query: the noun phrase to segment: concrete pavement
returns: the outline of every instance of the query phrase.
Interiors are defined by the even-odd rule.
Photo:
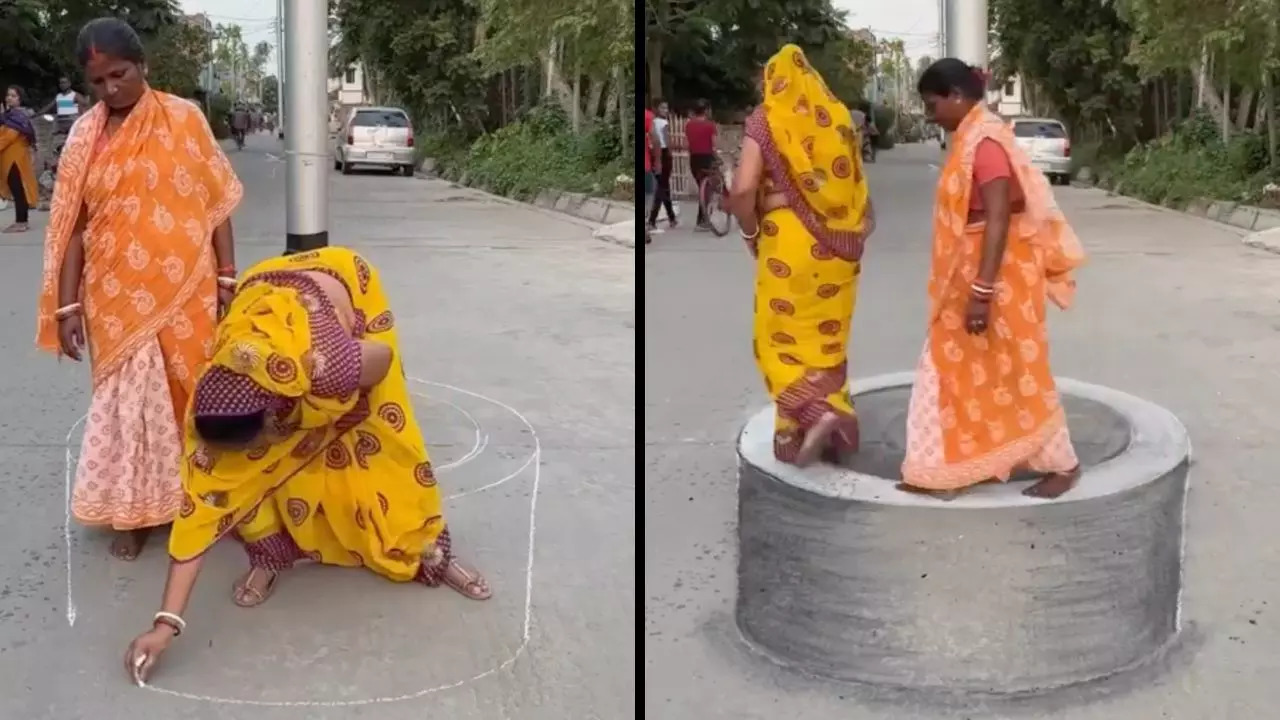
[[[1274,717],[1280,638],[1280,543],[1274,533],[1280,497],[1273,470],[1280,464],[1277,356],[1280,352],[1280,257],[1242,246],[1238,230],[1091,190],[1058,187],[1057,197],[1090,252],[1090,263],[1080,274],[1079,301],[1070,313],[1052,313],[1051,337],[1056,373],[1125,390],[1169,408],[1187,425],[1195,451],[1187,523],[1183,643],[1168,658],[1147,670],[1104,684],[1027,701],[963,705],[930,703],[891,692],[813,680],[786,673],[745,650],[733,624],[736,560],[735,436],[747,417],[768,402],[750,353],[752,266],[736,234],[722,239],[681,228],[659,235],[645,251],[645,697],[648,717],[674,720],[787,717],[796,720],[913,720],[1051,717],[1064,720],[1250,720]],[[903,146],[882,154],[869,171],[879,224],[866,256],[851,343],[851,375],[864,376],[913,368],[923,338],[931,204],[939,152],[935,146]],[[954,613],[981,602],[984,588],[974,587],[970,596],[954,598]]]
[[[286,575],[269,603],[249,611],[231,605],[231,584],[244,565],[241,551],[229,543],[214,549],[187,615],[189,629],[168,651],[150,689],[136,689],[125,678],[121,660],[129,639],[148,626],[162,590],[166,560],[162,538],[155,538],[135,564],[109,559],[105,534],[66,525],[66,463],[74,464],[89,387],[85,368],[37,354],[32,344],[42,231],[0,239],[0,284],[3,294],[0,390],[8,411],[0,418],[0,514],[0,717],[36,720],[158,718],[291,720],[448,718],[457,720],[635,718],[634,631],[634,252],[591,239],[591,228],[440,182],[372,174],[343,177],[331,177],[331,240],[358,249],[379,268],[396,312],[419,419],[446,492],[456,548],[488,574],[496,594],[487,604],[469,601],[451,591],[392,584],[365,572],[308,566]],[[284,171],[277,142],[260,134],[242,152],[230,154],[248,192],[234,219],[240,267],[283,250]]]

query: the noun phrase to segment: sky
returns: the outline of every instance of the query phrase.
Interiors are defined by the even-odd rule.
[[[857,29],[869,27],[878,38],[901,38],[904,42],[907,55],[914,60],[925,55],[938,58],[937,37],[939,26],[938,12],[939,6],[938,0],[832,0],[835,7],[848,13],[846,20],[849,27]],[[241,0],[226,0],[228,4],[237,3]],[[217,0],[205,0],[213,3]]]
[[[275,18],[276,3],[272,0],[180,0],[180,6],[185,14],[205,13],[214,24],[236,24],[240,26],[246,44],[251,50],[259,41],[265,41],[274,46],[275,40],[273,25]],[[267,74],[275,74],[275,57],[274,51],[267,64]]]

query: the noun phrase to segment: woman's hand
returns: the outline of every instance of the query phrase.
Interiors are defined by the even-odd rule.
[[[981,335],[988,329],[990,313],[990,300],[969,297],[965,320],[966,331],[972,335]]]
[[[235,290],[230,288],[219,285],[217,292],[217,317],[219,320],[224,317],[231,303],[235,296]]]
[[[130,645],[124,658],[126,670],[132,682],[139,684],[145,682],[152,668],[163,653],[169,646],[174,636],[173,629],[161,624],[157,625],[136,638]]]
[[[58,333],[61,352],[73,360],[78,362],[82,360],[81,352],[85,345],[85,336],[82,316],[76,312],[58,321]]]

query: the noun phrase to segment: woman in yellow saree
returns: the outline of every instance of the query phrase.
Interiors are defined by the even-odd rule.
[[[776,407],[774,453],[780,461],[806,465],[821,457],[858,449],[858,424],[847,391],[847,347],[864,242],[874,228],[874,216],[861,162],[859,139],[848,109],[833,95],[796,45],[786,45],[767,62],[762,80],[763,102],[748,116],[740,161],[732,184],[731,202],[744,239],[757,262],[753,341],[755,357]]]
[[[171,564],[162,603],[152,628],[134,640],[125,659],[130,672],[142,677],[185,625],[182,617],[205,552],[224,536],[232,533],[245,545],[251,568],[234,589],[234,602],[248,608],[267,600],[281,572],[301,560],[369,569],[393,581],[449,586],[471,599],[486,600],[492,592],[483,577],[463,567],[453,555],[439,490],[410,402],[392,313],[374,268],[353,251],[336,247],[264,261],[246,272],[217,333],[211,363],[199,378],[186,422],[181,505],[170,537]]]

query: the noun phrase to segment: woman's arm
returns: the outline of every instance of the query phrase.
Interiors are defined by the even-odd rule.
[[[359,382],[359,389],[364,390],[371,389],[385,378],[390,370],[393,358],[393,353],[390,346],[378,342],[359,340],[358,343],[360,347],[361,363]]]
[[[171,559],[168,572],[160,610],[164,612],[175,614],[181,617],[185,611],[200,571],[204,556],[202,555],[187,561],[179,561]]]
[[[1007,176],[991,180],[980,186],[985,214],[986,224],[977,280],[989,286],[995,283],[1004,254],[1011,215],[1010,180]]]
[[[84,251],[83,234],[87,226],[87,209],[82,203],[78,217],[66,249],[59,274],[58,297],[58,307],[64,307],[79,301],[84,260]]]
[[[747,137],[743,140],[738,165],[736,169],[729,195],[729,205],[731,211],[737,219],[743,236],[755,236],[759,230],[756,203],[761,177],[763,173],[763,155],[760,147],[754,139]]]
[[[231,219],[229,217],[215,228],[212,234],[212,239],[217,269],[235,268],[234,235]]]

